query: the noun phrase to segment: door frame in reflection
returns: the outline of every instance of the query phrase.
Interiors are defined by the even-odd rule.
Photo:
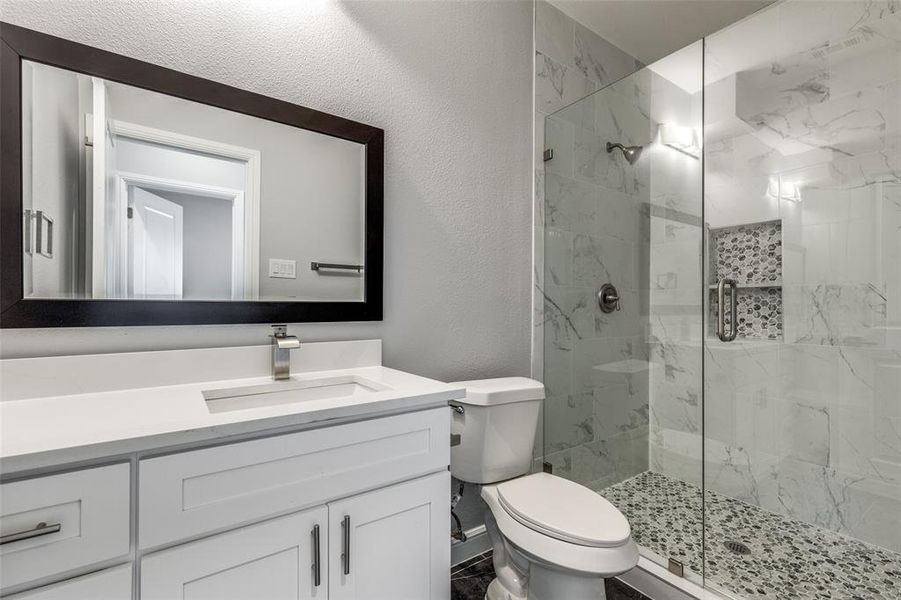
[[[172,192],[221,200],[230,203],[232,216],[231,295],[232,300],[252,299],[258,296],[258,270],[259,238],[255,229],[251,231],[248,225],[251,220],[248,215],[255,209],[247,204],[244,190],[204,185],[190,182],[129,173],[118,172],[116,178],[116,193],[117,214],[122,216],[116,226],[117,247],[110,250],[120,252],[129,247],[127,216],[132,189],[139,188],[152,192]],[[107,298],[126,298],[133,297],[128,293],[129,269],[130,260],[122,260],[115,275],[106,279],[110,286],[107,291]],[[249,266],[247,260],[255,260]]]
[[[126,172],[116,172],[116,214],[120,215],[116,234],[107,239],[118,239],[119,248],[128,248],[126,217],[130,186],[151,190],[175,192],[224,200],[232,203],[232,257],[231,300],[253,300],[259,298],[259,269],[260,241],[259,232],[260,212],[259,208],[261,155],[257,150],[115,120],[113,124],[115,137],[152,143],[172,148],[240,161],[245,164],[245,188],[241,190]],[[120,261],[117,274],[106,279],[107,298],[127,298],[128,261]]]

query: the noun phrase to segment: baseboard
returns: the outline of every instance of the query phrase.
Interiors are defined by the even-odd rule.
[[[465,532],[467,538],[465,542],[454,542],[451,547],[451,565],[454,566],[464,562],[486,551],[491,549],[491,543],[484,525],[480,525]]]

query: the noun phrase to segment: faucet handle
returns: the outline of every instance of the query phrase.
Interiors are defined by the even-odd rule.
[[[272,336],[274,345],[278,348],[287,350],[297,348],[299,348],[301,344],[299,339],[295,336],[287,335],[287,326],[284,324],[272,325],[273,332]]]

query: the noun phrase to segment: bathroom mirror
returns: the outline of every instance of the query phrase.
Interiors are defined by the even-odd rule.
[[[373,320],[381,319],[383,131],[371,126],[3,23],[2,28],[2,196],[2,315],[2,327]]]

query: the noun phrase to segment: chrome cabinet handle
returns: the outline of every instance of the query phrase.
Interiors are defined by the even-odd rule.
[[[33,243],[34,229],[34,220],[33,211],[30,209],[24,209],[24,216],[23,232],[24,242],[24,249],[27,254],[32,255],[34,251]]]
[[[343,570],[344,575],[350,575],[350,517],[346,515],[343,520],[342,524],[343,532],[343,552],[342,554]]]
[[[315,587],[320,586],[321,582],[320,544],[320,528],[317,523],[313,528],[311,533],[313,542],[313,562],[312,566],[313,574],[313,582]]]
[[[0,545],[34,538],[59,532],[61,529],[61,524],[57,523],[51,524],[44,522],[40,522],[33,528],[29,530],[7,534],[0,537]]]
[[[725,278],[719,281],[717,288],[717,301],[718,299],[717,313],[716,334],[719,339],[724,342],[730,342],[736,339],[737,333],[737,285],[735,281],[729,278]],[[725,329],[725,292],[727,285],[730,289],[730,326],[728,334]]]
[[[53,258],[54,252],[54,221],[43,210],[38,210],[34,212],[36,223],[35,247],[34,251],[43,256],[49,258]]]

